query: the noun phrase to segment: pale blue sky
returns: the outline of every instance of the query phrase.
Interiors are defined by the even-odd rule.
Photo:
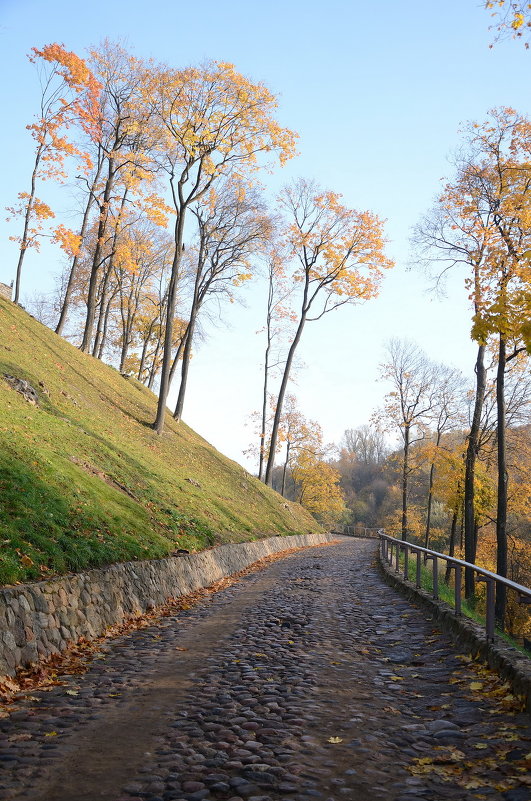
[[[378,3],[301,0],[262,3],[237,0],[190,2],[92,1],[81,10],[65,0],[0,0],[0,42],[4,120],[0,132],[0,151],[3,156],[0,207],[11,204],[28,182],[32,142],[24,127],[33,116],[38,95],[37,76],[25,56],[31,47],[57,41],[82,56],[84,49],[105,37],[122,40],[136,54],[182,66],[213,58],[233,62],[241,72],[266,83],[280,99],[279,120],[299,133],[299,157],[267,180],[271,194],[292,176],[314,178],[325,188],[342,193],[347,206],[370,209],[388,220],[389,254],[398,264],[388,276],[379,299],[359,308],[346,308],[306,330],[299,355],[307,367],[298,374],[296,390],[303,413],[320,421],[328,439],[337,441],[345,428],[363,424],[384,395],[385,387],[376,381],[385,343],[392,335],[416,340],[432,357],[459,367],[471,377],[475,350],[470,342],[467,304],[461,276],[455,276],[444,302],[425,295],[427,284],[420,271],[406,271],[409,231],[440,189],[442,177],[452,172],[446,158],[459,143],[458,126],[469,119],[483,119],[491,106],[509,105],[524,113],[529,111],[530,54],[517,42],[507,41],[490,48],[489,16],[479,0],[382,0]],[[191,368],[184,419],[221,450],[239,461],[252,433],[244,427],[246,416],[260,404],[261,341],[254,333],[262,324],[258,286],[246,290],[247,308],[231,307],[231,329],[220,327],[197,350]],[[28,259],[22,294],[48,290],[60,256],[50,249]],[[2,216],[0,228],[0,281],[11,282],[17,255]],[[65,192],[61,201],[67,208],[69,201]]]

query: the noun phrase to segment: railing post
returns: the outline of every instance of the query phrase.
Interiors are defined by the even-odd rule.
[[[399,565],[400,547],[399,543],[396,543],[396,554],[395,573],[399,573],[400,566]]]
[[[432,576],[433,596],[434,600],[438,600],[439,596],[438,585],[438,560],[436,555],[430,554],[425,554],[425,560],[426,562],[430,560],[432,561]]]
[[[422,555],[420,551],[416,551],[416,585],[417,589],[421,588],[421,565]]]
[[[495,635],[495,580],[487,576],[478,575],[476,579],[479,582],[485,582],[486,588],[486,637],[488,642],[494,641]]]
[[[454,565],[455,573],[454,597],[455,613],[457,615],[461,615],[461,599],[462,577],[462,569],[460,565]]]
[[[435,555],[433,558],[433,598],[437,601],[439,597],[438,582],[438,559]]]
[[[408,581],[409,575],[409,549],[407,545],[405,545],[403,551],[404,549],[404,580]]]

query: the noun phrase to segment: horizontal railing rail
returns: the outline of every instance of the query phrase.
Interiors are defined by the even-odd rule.
[[[421,587],[421,569],[422,557],[427,561],[432,561],[432,590],[434,599],[439,600],[439,560],[444,560],[450,569],[455,570],[454,593],[454,607],[456,615],[461,616],[461,607],[462,579],[463,569],[469,569],[473,571],[474,581],[485,582],[486,586],[486,636],[488,641],[493,641],[495,633],[495,589],[496,583],[501,584],[517,593],[519,603],[531,603],[531,589],[474,564],[439,552],[428,549],[405,540],[401,540],[386,534],[383,530],[379,530],[381,558],[392,567],[394,561],[396,573],[400,573],[400,554],[404,552],[403,576],[404,580],[409,581],[409,554],[416,554],[416,572],[415,581],[417,589]]]

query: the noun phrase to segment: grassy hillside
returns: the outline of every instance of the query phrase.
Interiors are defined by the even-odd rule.
[[[136,380],[123,378],[117,371],[77,350],[13,304],[0,298],[0,584],[35,579],[123,560],[163,556],[178,547],[197,550],[219,542],[235,542],[276,533],[284,534],[314,532],[320,527],[300,506],[286,502],[212,447],[183,423],[177,424],[168,414],[166,434],[159,438],[151,428],[156,402],[155,396]],[[2,378],[5,373],[28,381],[39,393],[39,406],[32,406]]]

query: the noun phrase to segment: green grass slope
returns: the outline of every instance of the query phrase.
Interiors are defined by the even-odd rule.
[[[30,580],[130,559],[162,557],[178,547],[196,550],[221,542],[236,542],[274,534],[305,533],[320,530],[315,520],[298,505],[287,502],[219,452],[183,423],[177,424],[168,413],[165,433],[159,438],[150,426],[155,414],[156,396],[134,379],[125,379],[114,369],[82,353],[13,304],[0,298],[0,584]],[[27,380],[39,393],[39,406],[32,406],[2,378],[5,373]]]

